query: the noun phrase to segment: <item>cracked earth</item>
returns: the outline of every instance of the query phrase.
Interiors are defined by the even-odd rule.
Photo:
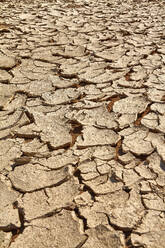
[[[96,1],[92,0],[42,1],[0,1],[0,173],[0,248],[119,248],[165,248],[165,243],[165,5],[165,1],[124,0],[109,0]]]

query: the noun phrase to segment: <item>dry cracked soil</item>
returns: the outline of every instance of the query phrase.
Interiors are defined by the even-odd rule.
[[[165,243],[165,0],[141,0],[105,0],[97,1],[93,0],[21,1],[0,1],[0,248],[137,248],[165,248]]]

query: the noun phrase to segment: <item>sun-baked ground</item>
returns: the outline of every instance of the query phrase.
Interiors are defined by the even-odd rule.
[[[104,0],[100,1],[88,0],[70,1],[59,0],[55,1],[0,1],[0,248],[131,248],[135,247],[148,248],[164,248],[165,240],[165,1],[132,1]]]

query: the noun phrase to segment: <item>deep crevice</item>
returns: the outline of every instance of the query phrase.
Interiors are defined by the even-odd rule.
[[[72,141],[70,146],[73,146],[74,145],[76,141],[78,136],[82,135],[82,133],[83,127],[81,123],[80,123],[76,120],[72,120],[68,122],[71,124],[72,128],[70,131],[71,137],[72,135]]]
[[[19,234],[23,233],[23,232],[25,228],[25,216],[24,209],[20,207],[19,206],[17,201],[16,200],[13,204],[13,208],[14,208],[18,210],[18,214],[21,225],[21,226],[15,229],[11,230],[12,234],[11,240],[9,245],[8,248],[12,245],[10,244],[15,241],[15,240],[19,235]]]
[[[86,242],[88,238],[88,235],[86,234],[85,233],[86,239],[76,246],[75,248],[81,248]]]
[[[87,224],[87,219],[83,216],[81,214],[78,207],[75,207],[74,210],[77,217],[83,221],[84,229],[84,231],[88,230],[89,228]]]
[[[85,184],[84,183],[84,187],[83,190],[88,192],[91,196],[91,198],[94,202],[95,201],[95,197],[96,195],[94,191],[93,192],[92,188]]]
[[[78,169],[76,169],[73,175],[78,178],[79,182],[79,183],[83,185],[83,192],[87,192],[86,191],[91,195],[91,199],[94,201],[95,201],[95,197],[96,195],[94,191],[93,192],[92,188],[85,184],[81,175],[81,171]]]
[[[151,102],[142,113],[138,113],[136,121],[134,123],[135,126],[137,127],[141,125],[141,120],[151,111],[150,107],[152,104]]]
[[[76,169],[73,175],[78,178],[79,183],[82,184],[83,184],[83,179],[81,175],[81,171],[78,169]]]

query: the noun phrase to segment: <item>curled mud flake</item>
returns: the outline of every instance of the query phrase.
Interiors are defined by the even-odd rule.
[[[129,135],[124,135],[122,146],[123,151],[126,152],[130,151],[135,154],[137,155],[150,154],[154,151],[154,146],[153,148],[151,141],[146,138],[148,135],[148,130],[144,128],[143,130],[139,129],[133,129],[129,128],[131,129],[127,129],[128,134]],[[124,134],[124,132],[120,132],[120,134],[122,133]],[[125,134],[126,134],[126,130],[125,129]],[[130,130],[130,135],[129,133]]]
[[[139,81],[140,80],[144,80],[146,77],[147,76],[146,71],[143,67],[139,66],[135,66],[133,69],[133,71],[130,76],[131,78],[131,80]]]
[[[15,58],[13,57],[4,56],[0,56],[0,68],[3,69],[9,69],[13,68],[16,64],[17,63]]]
[[[111,129],[113,128],[117,128],[117,124],[115,120],[115,116],[114,113],[109,113],[105,106],[104,105],[99,107],[91,109],[84,109],[79,111],[75,113],[74,118],[78,121],[83,125],[99,127],[100,128],[104,128],[106,127]]]
[[[81,46],[65,46],[65,47],[64,51],[59,51],[59,53],[57,49],[57,51],[54,49],[52,49],[52,54],[55,56],[61,56],[65,58],[68,58],[81,57],[85,55],[85,47]]]
[[[44,159],[43,164],[49,168],[52,169],[59,169],[65,166],[70,165],[76,165],[78,161],[78,160],[77,156],[74,156],[72,152],[69,150],[68,150],[60,154],[55,155],[52,151],[51,154],[49,158]]]
[[[28,120],[25,114],[25,110],[22,108],[20,108],[20,109],[12,111],[6,116],[1,120],[0,127],[0,131],[6,130],[17,127],[21,126],[23,124],[28,124]]]
[[[107,161],[112,159],[113,157],[114,159],[115,153],[115,148],[111,146],[98,146],[94,148],[93,157],[96,158],[100,159],[104,161],[104,160],[106,161],[107,159]]]
[[[132,162],[132,161],[136,161],[137,159],[136,158],[131,152],[123,153],[121,149],[120,151],[121,147],[120,146],[118,157],[119,161],[123,164],[126,165]]]
[[[43,151],[42,147],[45,145],[38,140],[40,139],[35,138],[33,139],[25,139],[21,146],[21,151],[22,151],[24,155],[29,156],[29,157],[34,155],[41,152],[40,151],[44,152]]]
[[[73,80],[65,79],[62,78],[58,76],[54,75],[50,75],[49,78],[49,79],[52,83],[53,86],[59,89],[73,87],[77,88],[79,87],[78,82],[78,80],[74,79]]]
[[[153,113],[149,113],[141,120],[141,124],[147,127],[148,128],[153,129],[157,129],[159,125],[158,123],[159,121],[158,122],[158,118],[157,114]]]
[[[165,147],[164,145],[165,141],[164,136],[163,134],[153,133],[149,133],[147,137],[146,136],[145,140],[151,142],[153,147],[156,149],[157,153],[157,155],[158,159],[156,159],[156,162],[158,165],[158,168],[160,168],[160,160],[161,157],[162,161],[165,161]],[[155,152],[154,155],[155,157]],[[158,161],[159,161],[158,163],[157,161]]]
[[[91,207],[93,204],[94,200],[92,198],[91,194],[87,191],[83,192],[79,192],[81,193],[79,194],[78,195],[74,197],[74,201],[78,207],[89,206]]]
[[[57,149],[65,147],[69,147],[72,141],[72,138],[70,134],[70,125],[66,123],[66,121],[60,119],[58,115],[58,117],[53,113],[52,115],[51,113],[47,115],[35,113],[34,116],[35,121],[36,125],[36,132],[39,128],[40,132],[42,130],[41,135],[40,133],[41,139],[41,140],[47,143],[49,143],[52,148],[53,149]]]
[[[145,247],[150,248],[156,248],[154,247],[162,248],[162,242],[164,242],[165,240],[164,236],[165,232],[164,230],[165,222],[165,217],[163,212],[149,210],[143,219],[142,223],[137,227],[136,231],[131,234],[131,239],[134,246],[137,247],[140,245],[145,245]]]
[[[54,92],[51,92],[43,93],[42,96],[44,100],[47,104],[54,105],[70,103],[71,101],[75,100],[80,97],[81,93],[76,89],[72,88],[67,88],[69,89],[59,89]]]
[[[22,153],[18,144],[17,146],[12,140],[8,139],[7,141],[5,140],[0,140],[0,171],[2,171],[4,169],[9,169],[9,165],[10,167],[13,163],[13,160],[18,158],[20,157]]]
[[[130,195],[129,199],[125,202],[122,203],[121,206],[115,207],[114,210],[113,208],[109,214],[110,222],[115,225],[124,230],[132,229],[140,221],[144,214],[144,208],[141,202],[141,200],[138,192],[134,189],[132,189],[129,194],[131,194]]]
[[[85,181],[86,181],[90,180],[99,176],[99,174],[96,168],[96,164],[95,161],[86,161],[88,162],[84,162],[79,165],[78,168],[81,172],[82,179]]]
[[[137,117],[137,114],[122,114],[121,116],[117,117],[116,116],[116,120],[119,124],[119,127],[122,129],[129,126],[134,123]]]
[[[156,179],[157,176],[156,173],[152,172],[146,164],[145,166],[145,162],[135,167],[135,171],[142,177],[149,180]]]
[[[112,192],[113,192],[122,188],[123,184],[118,178],[117,176],[113,174],[113,171],[111,171],[111,175],[109,177],[106,175],[99,176],[91,180],[87,181],[85,181],[85,184],[91,188],[95,194],[106,194]]]
[[[116,46],[112,47],[111,49],[108,49],[105,51],[100,52],[96,53],[96,57],[97,56],[105,60],[106,61],[110,62],[115,61],[122,57],[124,55],[125,51],[125,49],[121,46],[114,47]]]
[[[9,83],[12,78],[11,73],[10,75],[7,71],[0,69],[0,83]]]
[[[141,234],[137,234],[135,233],[131,234],[131,240],[135,248],[136,247],[156,248],[162,248],[162,245],[165,241],[164,236],[165,238],[165,232],[164,230],[160,230],[157,232],[155,232],[155,230],[152,232]]]
[[[87,62],[80,62],[82,63],[68,64],[64,64],[60,66],[61,74],[63,77],[70,78],[77,78],[77,74],[82,70],[88,67],[89,65],[89,63]]]
[[[157,112],[161,114],[164,114],[165,112],[165,104],[163,103],[153,103],[151,106],[151,110],[157,113]]]
[[[16,158],[13,160],[14,164],[13,163],[12,168],[16,167],[14,166],[23,165],[29,163],[31,161],[31,157],[26,156],[22,156],[18,158]]]
[[[79,208],[80,214],[85,220],[86,218],[86,229],[94,228],[100,225],[101,224],[105,225],[105,226],[109,227],[108,221],[106,216],[105,214],[105,210],[104,206],[101,206],[101,204],[97,202],[94,202],[91,206],[87,204],[84,206],[82,206]]]
[[[31,83],[27,84],[22,84],[18,86],[18,91],[22,92],[28,95],[29,96],[33,97],[40,96],[44,93],[49,92],[53,90],[54,90],[54,89],[50,81],[48,80],[43,80],[45,81],[41,80],[38,81],[36,80],[32,81]]]
[[[39,136],[40,132],[40,131],[39,127],[38,130],[36,126],[33,122],[32,124],[26,125],[19,128],[17,128],[13,131],[12,132],[15,136],[16,137],[28,139],[32,139]]]
[[[164,102],[164,90],[160,90],[155,88],[149,88],[147,93],[148,97],[149,100],[153,102],[159,103]]]
[[[162,197],[160,193],[160,197],[158,194],[154,193],[149,193],[143,196],[143,201],[147,209],[155,210],[160,211],[164,211],[164,204],[163,195]]]
[[[61,185],[54,187],[45,189],[30,193],[26,193],[23,198],[22,197],[19,201],[19,206],[23,208],[25,212],[25,217],[27,221],[31,221],[33,219],[39,218],[44,216],[45,215],[50,212],[53,212],[55,209],[66,208],[70,209],[74,207],[74,205],[73,200],[75,196],[79,194],[79,185],[74,182],[73,180],[69,180]],[[29,209],[29,203],[31,207]],[[37,207],[40,206],[40,208]]]
[[[100,175],[104,175],[109,173],[111,169],[108,163],[103,163],[99,164],[98,162],[97,167],[97,171],[98,171]]]
[[[108,161],[114,158],[115,154],[115,148],[110,146],[98,146],[90,147],[74,151],[74,155],[78,156],[79,157],[79,161],[80,163],[87,160],[99,159],[104,161]]]
[[[139,89],[140,90],[141,88],[141,91],[144,87],[144,81],[142,80],[137,81],[131,80],[133,81],[128,81],[120,79],[118,82],[117,82],[120,87],[128,88],[133,89]]]
[[[114,131],[105,129],[98,129],[94,127],[92,127],[88,126],[90,127],[85,127],[82,132],[83,132],[83,137],[79,136],[76,143],[79,148],[84,148],[97,145],[112,145],[116,144],[117,141],[119,137]]]
[[[128,169],[123,171],[123,180],[124,184],[128,187],[129,186],[131,186],[138,182],[142,177],[137,174],[132,168],[128,168]]]
[[[145,194],[151,192],[152,192],[152,190],[150,186],[150,183],[154,183],[154,180],[153,182],[148,180],[149,181],[141,181],[139,184],[140,188],[140,192],[143,194]]]
[[[68,180],[69,176],[69,173],[63,168],[60,170],[53,170],[46,169],[42,166],[38,164],[33,164],[35,165],[29,164],[25,164],[25,165],[17,167],[9,174],[9,178],[12,184],[13,188],[21,192],[32,192],[46,187],[50,187],[62,184],[63,183]],[[37,179],[40,178],[40,180]]]
[[[38,219],[32,221],[30,226],[27,227],[21,235],[19,235],[15,242],[11,243],[11,248],[16,248],[21,246],[26,247],[28,243],[28,248],[33,247],[34,243],[34,239],[35,241],[35,246],[38,247],[42,248],[49,247],[66,248],[81,247],[85,242],[87,238],[87,236],[83,234],[81,234],[79,230],[79,226],[78,222],[74,220],[72,216],[72,212],[67,210],[63,210],[58,213],[54,212],[50,213],[48,213],[48,218],[44,218]]]
[[[113,111],[117,113],[126,114],[136,114],[141,113],[145,110],[149,103],[144,97],[138,96],[136,97],[130,96],[128,97],[120,100],[114,103],[113,107]]]

